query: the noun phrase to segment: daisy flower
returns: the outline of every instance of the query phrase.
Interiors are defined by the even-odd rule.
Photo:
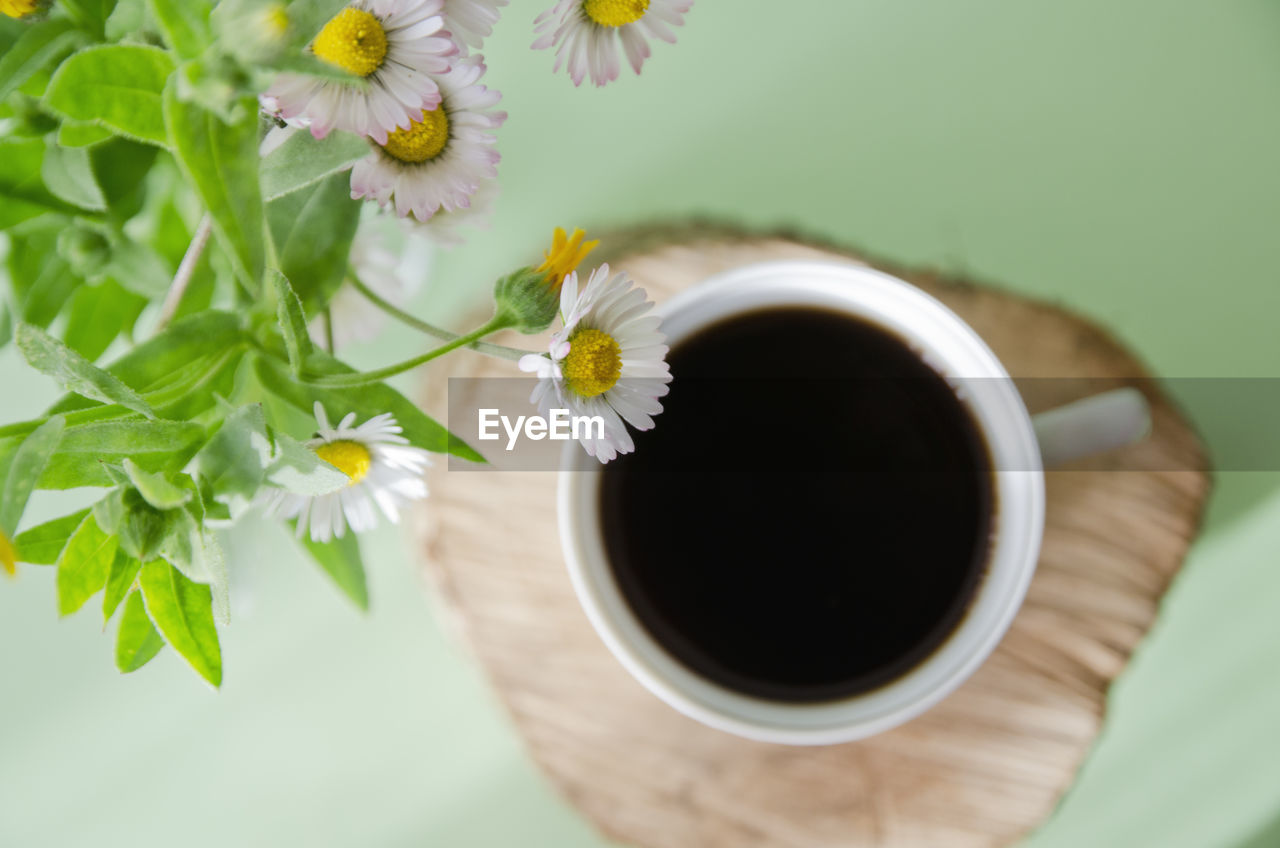
[[[392,130],[409,127],[412,119],[424,110],[438,107],[442,95],[430,75],[447,72],[458,49],[443,26],[443,0],[355,0],[326,23],[309,48],[319,58],[366,80],[367,88],[291,72],[281,72],[265,94],[277,104],[283,119],[306,119],[315,138],[323,138],[334,128],[369,136],[383,144]]]
[[[604,463],[635,448],[626,423],[644,432],[654,426],[653,417],[663,410],[658,398],[666,395],[671,378],[665,358],[668,349],[659,328],[660,317],[645,315],[653,306],[642,289],[635,288],[623,272],[611,277],[607,263],[594,270],[580,293],[576,271],[565,277],[561,291],[562,329],[552,336],[548,355],[528,354],[519,361],[520,370],[534,373],[540,379],[530,398],[545,417],[555,408],[567,408],[573,416],[599,416],[604,422],[603,438],[591,434],[581,441],[586,452]]]
[[[438,107],[421,112],[407,129],[392,131],[383,142],[375,143],[369,156],[354,165],[351,177],[352,197],[370,197],[384,207],[393,205],[399,217],[415,216],[419,221],[428,221],[439,209],[449,212],[470,207],[470,199],[484,181],[495,178],[499,155],[495,149],[495,130],[506,120],[506,112],[491,111],[502,95],[477,82],[486,71],[482,57],[476,55],[459,61],[450,72],[438,78],[443,101]]]
[[[362,223],[351,246],[349,262],[359,280],[393,306],[403,309],[431,271],[432,247],[425,234],[398,225],[400,220],[379,214],[375,218]],[[387,313],[374,304],[348,281],[344,281],[329,303],[328,313],[332,322],[332,337],[335,349],[341,349],[355,342],[366,342],[375,340],[388,320]],[[324,316],[317,316],[309,323],[309,333],[315,343],[323,345],[329,335]]]
[[[547,276],[547,284],[553,288],[560,287],[567,277],[576,270],[579,265],[599,244],[599,240],[585,241],[586,232],[576,227],[570,235],[561,227],[556,227],[553,232],[552,246],[544,254],[544,261],[534,270]],[[562,310],[562,316],[567,313]]]
[[[650,54],[648,38],[657,38],[672,44],[677,40],[672,28],[683,25],[683,17],[691,8],[693,0],[560,0],[554,7],[542,13],[535,21],[535,30],[541,35],[532,45],[534,50],[556,46],[555,72],[564,62],[576,87],[589,72],[594,85],[601,86],[618,78],[620,68],[618,45],[619,41],[630,65],[637,74]]]
[[[463,53],[469,49],[478,49],[483,45],[483,40],[492,34],[493,28],[500,16],[500,8],[507,5],[510,0],[445,0],[444,14],[445,26]]]
[[[349,485],[337,492],[311,497],[276,489],[267,490],[263,500],[267,514],[297,520],[297,534],[300,539],[308,528],[311,540],[322,544],[343,537],[348,526],[357,534],[372,529],[377,523],[375,504],[390,522],[397,523],[401,506],[411,501],[426,498],[427,490],[422,474],[431,461],[426,451],[409,445],[394,417],[389,413],[379,414],[353,429],[356,413],[350,413],[335,427],[331,427],[323,405],[316,402],[315,413],[319,426],[315,439],[306,444],[320,457],[350,477]]]
[[[0,13],[11,18],[19,19],[30,16],[37,11],[48,5],[47,0],[0,0]]]

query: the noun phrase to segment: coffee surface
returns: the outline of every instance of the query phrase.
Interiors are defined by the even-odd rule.
[[[983,576],[995,504],[989,455],[977,426],[948,383],[892,333],[841,314],[811,308],[786,308],[742,314],[700,331],[668,356],[674,380],[655,430],[636,434],[636,451],[612,461],[602,472],[599,505],[606,550],[620,589],[639,620],[672,656],[704,677],[744,693],[772,700],[814,702],[861,693],[895,679],[932,653],[958,625]]]

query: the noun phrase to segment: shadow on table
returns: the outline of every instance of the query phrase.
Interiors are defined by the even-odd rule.
[[[1280,378],[1188,378],[1163,381],[1163,385],[1188,417],[1206,445],[1214,473],[1214,486],[1205,529],[1209,533],[1222,531],[1244,518],[1280,491],[1280,442],[1274,437],[1280,425]]]
[[[1272,819],[1261,827],[1255,834],[1236,846],[1234,848],[1275,848],[1280,845],[1280,812],[1277,812]]]

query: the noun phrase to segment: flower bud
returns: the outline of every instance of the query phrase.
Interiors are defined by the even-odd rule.
[[[547,272],[526,267],[501,278],[496,282],[494,294],[497,305],[497,313],[509,318],[511,326],[526,334],[538,333],[546,330],[557,314],[559,303],[559,287]]]
[[[289,49],[292,33],[287,4],[281,0],[223,0],[213,10],[211,20],[220,48],[248,66],[269,65],[278,59]]]
[[[111,243],[107,236],[95,227],[83,224],[75,224],[59,232],[57,239],[57,249],[59,254],[68,264],[74,273],[82,278],[92,280],[98,277],[111,256]]]

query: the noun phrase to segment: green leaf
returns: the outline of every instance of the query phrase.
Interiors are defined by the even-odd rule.
[[[149,7],[162,32],[166,43],[181,58],[193,58],[202,54],[212,41],[209,23],[211,4],[206,0],[149,0]]]
[[[264,389],[309,414],[318,400],[323,404],[330,417],[336,420],[353,410],[371,414],[391,412],[403,428],[403,434],[412,445],[432,452],[449,453],[474,462],[485,462],[480,455],[398,392],[383,382],[356,387],[327,388],[301,382],[272,360],[260,357],[255,360],[255,372]],[[317,349],[310,358],[309,366],[325,374],[349,373],[353,370]]]
[[[121,225],[142,210],[149,182],[147,177],[160,152],[157,147],[120,137],[115,137],[110,140],[93,146],[90,151],[94,172],[108,202],[110,217]]]
[[[300,541],[303,546],[320,566],[334,581],[341,590],[362,610],[369,609],[369,601],[366,578],[358,542],[354,533],[349,533],[341,538],[336,538],[327,543],[314,542],[305,534]]]
[[[123,551],[117,550],[109,572],[104,592],[103,609],[103,616],[104,624],[109,621],[121,602],[131,590],[141,566],[141,562],[129,556]]]
[[[166,481],[150,478],[134,469],[132,475],[121,469],[115,475],[124,483],[94,505],[93,514],[99,526],[119,539],[120,551],[137,561],[146,561],[160,557],[194,582],[211,585],[215,616],[225,623],[229,618],[227,569],[221,548],[214,536],[202,526],[205,514],[202,499],[191,497],[197,493],[195,482],[188,477],[183,477],[189,485],[181,489],[187,498],[180,498],[169,492],[160,492],[162,497],[156,498],[157,485],[163,490]],[[104,599],[104,612],[108,617],[127,587],[116,585]],[[131,484],[131,478],[138,478],[146,490],[145,494]],[[175,503],[184,501],[173,508],[156,507],[156,503]]]
[[[58,240],[58,230],[50,228],[24,232],[21,237],[11,234],[8,264],[9,277],[14,296],[14,318],[42,327],[48,326],[56,317],[80,282],[62,256],[55,251]],[[0,171],[5,166],[0,160]]]
[[[143,564],[140,575],[140,582],[148,613],[164,638],[206,680],[216,687],[220,685],[222,678],[222,661],[212,608],[212,595],[209,587],[191,581],[162,560],[155,560]]]
[[[244,342],[247,337],[238,316],[222,311],[207,311],[173,323],[161,333],[134,348],[108,366],[106,370],[125,383],[144,392],[152,391],[182,368],[207,359],[213,354],[227,351]],[[93,404],[77,396],[69,396],[60,400],[50,411],[58,412],[85,408]]]
[[[246,79],[244,66],[239,65],[230,55],[211,50],[198,58],[187,60],[179,66],[172,83],[181,102],[200,107],[213,114],[224,124],[235,125],[251,116],[250,103],[257,103],[243,98],[246,89],[260,90],[266,86],[265,82],[256,86]],[[232,47],[224,41],[223,46]]]
[[[351,482],[345,473],[321,459],[315,451],[281,432],[274,432],[276,451],[272,464],[266,471],[266,478],[270,483],[293,493],[310,497],[320,496],[341,490]]]
[[[37,138],[0,138],[0,230],[7,229],[17,224],[48,212],[74,214],[75,208],[51,194],[41,180],[42,165],[45,152],[44,142]]]
[[[261,406],[254,404],[240,407],[225,418],[223,424],[197,455],[195,461],[198,472],[208,485],[216,500],[232,507],[232,515],[237,516],[248,506],[262,484],[266,468],[271,464],[274,451]]]
[[[151,505],[132,487],[115,488],[92,508],[101,528],[120,537],[120,550],[143,562],[161,557],[194,581],[208,583],[211,577],[205,568],[204,541],[200,535],[200,528],[187,510],[161,510]]]
[[[344,174],[336,174],[304,190],[287,195],[267,205],[267,214],[281,269],[310,315],[319,312],[337,291],[347,272],[350,247],[358,225],[360,201],[351,199],[349,178]]]
[[[114,134],[109,130],[96,124],[69,120],[63,123],[59,128],[57,136],[57,143],[63,147],[76,148],[82,148],[89,147],[108,140],[114,138]]]
[[[227,253],[231,256],[249,292],[257,291],[264,267],[264,214],[258,179],[258,131],[256,103],[246,102],[247,116],[235,125],[226,125],[214,114],[194,104],[180,102],[174,86],[169,86],[164,93],[164,116],[175,154],[188,180],[197,190],[214,223],[214,230]]]
[[[130,673],[141,668],[155,656],[165,644],[147,613],[142,594],[138,592],[134,592],[129,595],[118,632],[115,658],[117,669],[123,673]]]
[[[134,488],[123,486],[115,489],[93,506],[93,513],[98,523],[105,531],[118,537],[120,548],[133,557],[144,562],[163,554],[165,548],[182,551],[186,560],[190,560],[189,530],[190,516],[182,510],[164,511],[151,506]]]
[[[311,185],[329,176],[349,170],[354,163],[368,155],[371,149],[364,139],[353,134],[337,131],[331,133],[321,140],[317,140],[305,129],[294,131],[286,141],[261,160],[261,180],[263,196],[268,202]]]
[[[99,421],[68,427],[58,448],[39,480],[39,489],[65,489],[86,486],[111,486],[114,482],[104,469],[103,463],[118,463],[128,456],[141,467],[151,471],[176,471],[185,465],[205,438],[205,429],[194,422],[132,419]],[[22,437],[14,436],[0,440],[0,457],[8,446]]]
[[[161,512],[164,529],[163,534],[154,548],[156,554],[167,561],[189,578],[197,582],[207,582],[197,559],[197,551],[194,536],[199,530],[190,514],[180,510]]]
[[[147,303],[145,299],[124,289],[113,280],[108,279],[96,285],[86,285],[78,288],[71,302],[70,314],[63,335],[66,344],[91,362],[97,360],[120,334],[131,329]]]
[[[172,273],[153,249],[146,245],[128,240],[122,240],[113,245],[110,258],[102,272],[116,281],[123,287],[150,300],[160,299],[166,294],[172,280]]]
[[[102,466],[109,476],[114,486],[121,487],[129,487],[132,485],[128,475],[124,470],[122,465],[103,462]],[[114,532],[116,528],[116,523],[104,523],[103,519],[99,519],[99,523],[110,532]]]
[[[72,514],[46,522],[21,533],[14,539],[19,561],[36,565],[54,565],[68,540],[89,513],[88,508]]]
[[[105,25],[105,36],[107,41],[118,41],[130,36],[135,36],[140,31],[148,28],[148,11],[144,0],[118,0]]]
[[[85,220],[78,220],[64,226],[58,234],[56,243],[57,255],[67,262],[73,274],[82,279],[99,279],[103,269],[110,257],[112,245],[112,234],[108,228],[104,228]]]
[[[62,64],[52,78],[45,96],[45,103],[56,112],[78,121],[96,123],[135,140],[161,146],[168,144],[162,97],[166,82],[175,68],[174,60],[167,51],[156,47],[121,44],[89,47],[73,55]]]
[[[213,614],[216,621],[224,625],[230,623],[229,582],[224,553],[214,534],[208,530],[198,527],[194,540],[196,544],[195,561],[211,589]]]
[[[85,517],[62,551],[57,562],[57,584],[59,613],[64,616],[75,612],[94,594],[105,586],[117,550],[118,540],[101,529],[91,513]]]
[[[212,577],[206,567],[205,536],[195,518],[185,510],[164,511],[165,533],[156,548],[156,552],[186,576],[196,582],[208,584],[212,582]],[[221,566],[221,553],[214,542],[213,556]]]
[[[152,404],[159,418],[168,420],[154,423],[188,426],[186,422],[211,409],[219,396],[227,397],[235,395],[240,364],[245,352],[244,346],[238,345],[220,352],[203,355],[184,366],[179,366],[170,378],[157,381],[143,398]],[[122,406],[113,404],[104,406],[71,394],[59,401],[51,412],[74,411],[73,422],[77,428],[97,423],[109,423],[115,419],[128,418],[138,425],[147,423],[137,421],[134,413]],[[33,422],[21,422],[0,427],[0,438],[26,433],[35,426]],[[176,435],[186,437],[186,432]]]
[[[284,274],[273,269],[270,275],[277,295],[277,317],[285,343],[289,361],[296,376],[303,372],[303,366],[313,347],[308,333],[306,319],[301,302]]]
[[[72,461],[83,463],[91,457],[107,462],[122,462],[126,457],[149,471],[173,470],[190,458],[190,449],[204,437],[205,429],[195,422],[133,419],[92,422],[70,428],[66,434],[55,461],[66,455],[82,454]]]
[[[0,532],[9,538],[13,537],[31,494],[62,439],[65,426],[65,418],[59,415],[50,418],[24,439],[10,462],[0,495]]]
[[[98,38],[102,38],[105,31],[105,24],[117,5],[117,0],[62,0],[64,6],[73,19],[77,20],[81,26],[90,31]]]
[[[52,62],[83,42],[83,37],[69,20],[59,18],[53,18],[27,28],[17,42],[0,57],[0,101],[5,99],[35,74],[49,66]]]
[[[177,509],[190,501],[194,493],[192,489],[180,487],[167,479],[164,475],[145,471],[137,466],[130,458],[124,458],[123,467],[129,479],[141,495],[151,506],[161,510]]]
[[[10,308],[8,303],[0,299],[0,348],[4,347],[12,340],[13,324]]]
[[[93,505],[92,514],[99,527],[118,539],[119,547],[129,555],[141,560],[150,559],[164,534],[164,521],[159,511],[148,505],[134,489],[122,485],[114,489]]]
[[[114,376],[92,364],[88,360],[42,330],[27,324],[20,324],[16,330],[17,343],[28,363],[37,370],[52,377],[68,390],[88,398],[106,403],[117,403],[151,418],[155,417],[154,411],[138,393]]]
[[[57,197],[78,207],[92,211],[104,211],[108,206],[92,170],[88,151],[82,148],[64,148],[51,141],[47,145],[42,164],[41,175],[47,188]]]

